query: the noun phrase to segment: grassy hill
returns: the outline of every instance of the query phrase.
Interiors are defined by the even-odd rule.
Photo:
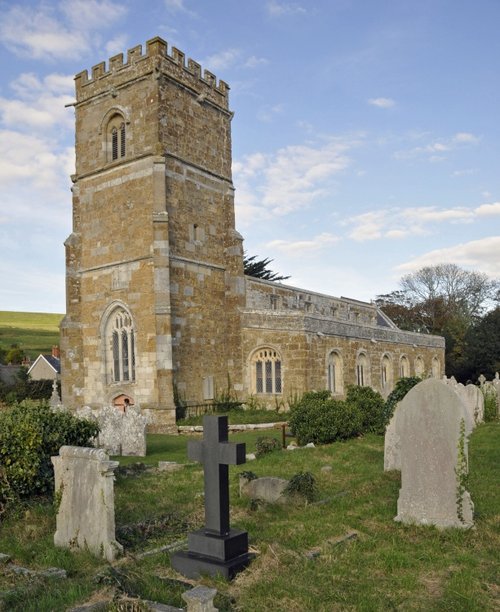
[[[60,314],[46,313],[36,313],[5,311],[0,311],[0,348],[7,350],[14,344],[18,345],[32,359],[36,358],[40,353],[50,353],[52,346],[59,344],[59,325],[64,315]]]

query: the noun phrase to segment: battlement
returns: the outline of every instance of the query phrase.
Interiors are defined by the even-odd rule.
[[[111,86],[112,77],[117,76],[132,68],[136,68],[139,74],[144,63],[144,72],[151,71],[168,71],[169,65],[177,71],[176,76],[181,79],[185,76],[191,83],[197,85],[196,89],[205,88],[210,92],[220,96],[222,104],[227,105],[229,87],[227,83],[222,80],[217,81],[216,76],[207,70],[202,71],[201,65],[190,58],[186,59],[185,54],[173,46],[168,53],[168,43],[158,36],[147,41],[144,55],[142,51],[142,45],[138,45],[128,50],[126,63],[122,52],[110,58],[106,70],[106,62],[102,62],[92,67],[90,79],[87,69],[75,75],[75,83],[77,102],[98,92],[88,90],[99,84],[103,89]]]

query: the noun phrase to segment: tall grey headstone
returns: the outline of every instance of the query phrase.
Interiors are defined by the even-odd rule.
[[[228,420],[226,416],[205,416],[203,420],[204,441],[188,441],[188,454],[189,458],[202,463],[204,468],[205,527],[188,535],[188,550],[175,553],[171,558],[172,566],[183,575],[194,579],[203,574],[215,575],[220,574],[226,578],[232,578],[249,564],[250,558],[248,551],[248,532],[230,528],[229,511],[229,465],[237,465],[245,463],[245,443],[236,444],[228,442]]]
[[[65,548],[87,549],[97,556],[101,556],[110,561],[114,560],[124,549],[115,539],[114,493],[114,471],[119,464],[116,460],[111,462],[103,449],[64,446],[60,448],[59,455],[51,458],[54,466],[56,494],[60,499],[56,520],[56,532],[54,536],[54,545]]]
[[[468,492],[464,490],[463,479],[467,471],[467,454],[466,409],[454,390],[440,381],[429,379],[414,386],[401,402],[397,422],[397,432],[400,438],[401,450],[401,484],[396,521],[426,525],[434,525],[440,528],[454,527],[467,528],[473,526],[473,505]]]

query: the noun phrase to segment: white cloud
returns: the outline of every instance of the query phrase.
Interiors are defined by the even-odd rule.
[[[395,101],[390,98],[380,97],[378,98],[372,98],[368,100],[368,104],[381,108],[390,108],[395,106]]]
[[[299,256],[311,252],[315,252],[328,247],[340,240],[340,238],[328,232],[324,232],[315,237],[310,240],[288,241],[284,240],[274,240],[267,243],[266,248],[275,249],[288,255],[295,256]]]
[[[60,3],[61,12],[65,15],[71,26],[78,30],[98,30],[103,28],[103,25],[108,25],[115,22],[127,14],[127,9],[122,2],[114,2],[110,0],[65,0]]]
[[[438,162],[446,159],[446,154],[464,145],[474,145],[480,143],[480,138],[470,133],[460,132],[449,138],[436,140],[425,145],[411,148],[412,149],[399,151],[394,154],[395,159],[408,159],[422,157],[427,157],[428,161],[434,162]],[[417,137],[420,138],[427,135],[421,135]]]
[[[21,4],[12,5],[3,15],[0,25],[0,41],[12,52],[18,55],[40,60],[77,59],[94,47],[97,41],[91,34],[96,31],[107,28],[123,16],[128,10],[121,4],[115,3],[110,0],[68,0],[60,3],[58,7],[41,2],[38,7],[28,10]]]
[[[207,68],[214,71],[226,69],[232,66],[237,62],[241,55],[241,51],[236,48],[230,48],[209,56],[200,62],[202,65],[207,66]]]
[[[305,8],[295,3],[289,2],[279,2],[276,0],[270,0],[267,4],[267,8],[268,14],[274,17],[279,17],[289,15],[304,14],[307,12]]]
[[[4,127],[22,131],[47,130],[54,127],[72,129],[74,120],[73,113],[65,108],[65,104],[71,103],[74,99],[73,88],[74,90],[73,77],[57,74],[49,74],[42,80],[29,72],[21,75],[10,85],[17,95],[17,99],[0,98],[0,120]]]
[[[244,225],[263,219],[285,215],[298,209],[309,206],[315,200],[330,193],[332,188],[331,184],[333,177],[345,169],[350,163],[347,153],[357,142],[353,140],[336,138],[325,139],[317,144],[291,145],[283,148],[272,154],[257,153],[247,156],[233,164],[234,179],[236,187],[236,202],[238,222]]]
[[[13,194],[18,190],[19,194],[31,186],[37,189],[43,189],[43,196],[40,200],[49,201],[57,193],[58,197],[63,193],[66,198],[69,186],[69,175],[74,169],[74,152],[72,147],[61,148],[56,142],[35,136],[7,130],[0,130],[0,157],[3,161],[0,165],[0,185],[3,191],[3,202],[8,195],[8,189],[13,187]],[[24,209],[37,211],[39,207],[39,201],[35,207],[31,195],[26,202],[18,204]],[[17,210],[12,210],[6,207],[5,212],[10,216],[16,214]]]
[[[249,68],[257,68],[257,67],[265,65],[269,63],[268,59],[262,57],[258,57],[253,55],[248,58],[244,63],[244,67]]]
[[[476,144],[480,142],[480,138],[470,133],[462,132],[461,133],[457,133],[453,138],[453,142],[458,143],[472,144]]]
[[[493,202],[495,203],[481,205],[474,210],[475,214],[480,217],[487,216],[500,215],[500,202]]]
[[[193,17],[196,16],[196,13],[187,7],[184,0],[164,0],[165,7],[169,12],[174,13],[180,12],[188,15]]]
[[[257,114],[257,118],[259,121],[267,123],[272,122],[275,117],[283,112],[284,108],[284,104],[279,104],[272,106],[266,106],[260,110]]]
[[[106,53],[109,57],[113,57],[113,56],[123,52],[128,46],[127,42],[128,38],[126,34],[119,34],[107,42],[105,46]]]
[[[438,263],[454,263],[460,266],[469,268],[483,272],[494,278],[498,276],[498,271],[500,268],[500,236],[494,236],[455,245],[451,247],[440,249],[436,249],[415,258],[396,267],[396,270],[402,273],[408,273],[429,265],[434,265]]]
[[[445,209],[440,209],[435,207],[389,208],[372,211],[346,218],[342,221],[343,225],[352,227],[348,235],[351,239],[361,242],[379,239],[400,239],[413,235],[424,235],[433,233],[438,230],[439,224],[446,223],[450,224],[471,223],[487,215],[500,215],[500,203],[479,205],[479,207],[456,207]]]

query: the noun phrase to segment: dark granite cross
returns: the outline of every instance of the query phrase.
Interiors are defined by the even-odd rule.
[[[217,535],[224,536],[230,533],[229,510],[229,465],[238,465],[246,462],[246,447],[244,443],[228,443],[228,421],[227,416],[204,416],[203,425],[204,434],[203,441],[188,441],[188,457],[193,460],[201,462],[204,467],[205,519],[205,531]]]

